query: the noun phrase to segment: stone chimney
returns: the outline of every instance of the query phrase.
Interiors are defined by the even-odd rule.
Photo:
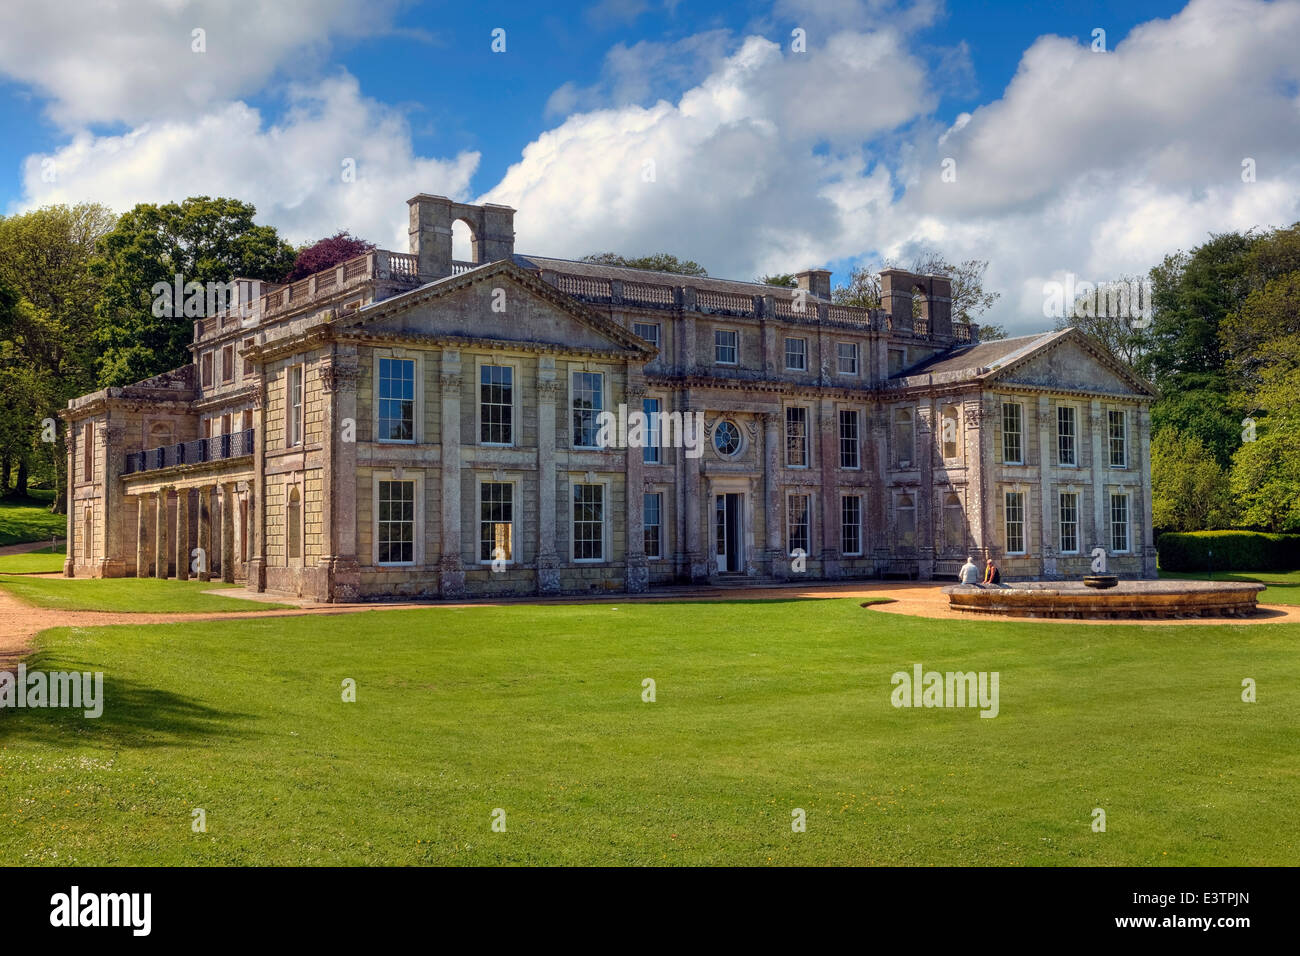
[[[456,221],[464,222],[471,232],[471,254],[473,263],[479,265],[512,257],[514,250],[513,208],[497,204],[473,205],[457,203],[446,197],[421,194],[408,200],[410,220],[409,233],[409,252],[417,257],[419,278],[426,282],[453,275],[452,228]]]
[[[880,273],[882,308],[890,315],[894,331],[911,331],[913,327],[912,304],[912,288],[920,278],[902,269],[884,269]]]
[[[951,279],[945,276],[928,274],[922,277],[922,283],[927,292],[923,302],[923,314],[928,319],[930,335],[948,338],[953,336],[951,293]]]
[[[797,288],[804,290],[817,297],[829,300],[831,295],[831,272],[827,270],[811,269],[796,273]]]

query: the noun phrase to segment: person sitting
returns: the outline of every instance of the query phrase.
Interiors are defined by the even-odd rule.
[[[1001,585],[1001,577],[1000,570],[994,562],[992,558],[988,558],[986,564],[984,576],[982,583],[985,585]]]
[[[966,563],[961,568],[959,574],[959,581],[962,586],[973,586],[979,584],[979,569],[973,560],[973,556],[968,556]]]

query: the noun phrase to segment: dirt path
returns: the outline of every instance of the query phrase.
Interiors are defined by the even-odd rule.
[[[939,584],[886,582],[877,584],[818,585],[802,587],[755,587],[730,589],[685,587],[664,589],[647,596],[618,595],[598,598],[580,597],[549,599],[526,598],[485,602],[460,603],[426,602],[342,604],[320,604],[267,594],[250,599],[301,604],[291,609],[211,613],[136,613],[60,610],[35,607],[22,602],[0,587],[0,670],[8,670],[30,651],[30,640],[42,630],[55,627],[80,627],[151,624],[312,615],[336,615],[378,610],[396,610],[441,607],[489,607],[525,604],[535,605],[650,602],[813,599],[887,597],[892,603],[873,605],[871,611],[948,620],[986,620],[990,618],[951,610]],[[1270,623],[1300,623],[1300,606],[1260,605],[1264,612],[1252,618],[1135,621],[1033,619],[1048,627],[1059,624],[1116,625],[1138,623],[1155,626],[1214,624],[1252,625]],[[241,597],[241,592],[219,589],[208,593],[234,598]],[[1022,618],[997,618],[1001,620],[1030,620]]]
[[[51,543],[47,540],[27,542],[0,546],[0,556],[15,554],[22,554],[49,548]],[[55,546],[64,543],[64,539],[58,538],[55,542]]]

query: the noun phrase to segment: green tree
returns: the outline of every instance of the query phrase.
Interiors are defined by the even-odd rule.
[[[193,333],[193,316],[155,314],[156,285],[173,286],[177,275],[183,283],[225,283],[237,277],[279,282],[292,268],[296,252],[272,227],[254,224],[255,207],[238,199],[191,197],[179,203],[138,205],[122,216],[114,230],[105,237],[97,272],[105,285],[96,312],[98,323],[97,337],[102,353],[98,376],[102,385],[124,385],[185,365],[191,360],[188,349]]]
[[[1152,495],[1152,524],[1157,529],[1183,532],[1216,529],[1230,526],[1232,513],[1228,476],[1214,457],[1197,438],[1170,428],[1155,434],[1151,444]]]
[[[85,393],[94,387],[96,358],[94,313],[101,286],[92,269],[99,241],[113,227],[115,216],[101,204],[52,205],[0,221],[0,283],[7,287],[14,304],[0,315],[0,401],[7,407],[0,439],[0,470],[8,483],[7,465],[17,467],[17,491],[23,495],[28,477],[53,484],[57,491],[54,508],[61,509],[66,463],[62,442],[47,442],[46,419],[54,420],[69,398]]]
[[[952,283],[952,321],[970,324],[995,304],[1001,293],[984,289],[984,278],[988,264],[987,260],[967,259],[955,265],[935,250],[922,250],[906,267],[897,260],[887,260],[872,266],[860,266],[851,270],[848,283],[832,289],[832,300],[837,304],[874,309],[881,308],[881,285],[879,275],[883,269],[900,268],[918,275],[931,274],[948,276]],[[980,325],[980,340],[990,341],[1007,337],[1005,329],[999,324]],[[919,316],[920,300],[913,298],[913,314]]]
[[[652,271],[658,271],[698,277],[707,277],[708,273],[700,264],[691,260],[681,260],[672,254],[660,253],[637,257],[626,257],[613,252],[604,252],[585,255],[580,261],[604,265],[620,266]]]
[[[782,274],[770,274],[759,277],[757,281],[762,284],[785,288],[797,288],[797,279],[795,274],[787,273]]]

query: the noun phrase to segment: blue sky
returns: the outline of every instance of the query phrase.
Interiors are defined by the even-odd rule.
[[[108,15],[100,2],[7,0],[0,19],[0,207],[10,213],[48,202],[95,199],[116,208],[204,193],[244,197],[295,242],[347,227],[387,247],[402,247],[406,197],[420,190],[514,205],[521,251],[573,257],[606,248],[631,254],[665,250],[696,258],[714,274],[740,277],[826,264],[842,279],[852,265],[935,247],[951,258],[988,258],[990,284],[1003,294],[991,317],[1015,328],[1041,325],[1042,283],[1071,272],[1091,281],[1147,269],[1163,255],[1221,229],[1287,224],[1300,216],[1296,180],[1299,5],[1240,0],[1084,4],[785,0],[725,4],[631,0],[547,4],[455,4],[284,0],[280,3],[139,0],[126,15]],[[350,158],[359,170],[357,182],[341,183],[336,170]],[[1243,184],[1238,167],[1248,157],[1258,163],[1258,179]],[[941,184],[938,164],[952,157],[956,182]],[[506,52],[491,52],[492,29],[505,29]],[[638,175],[648,160],[660,171],[649,189]],[[1091,50],[1095,28],[1106,30],[1106,53]],[[794,28],[806,31],[806,51],[791,49]],[[192,29],[204,29],[204,51],[193,51]]]

